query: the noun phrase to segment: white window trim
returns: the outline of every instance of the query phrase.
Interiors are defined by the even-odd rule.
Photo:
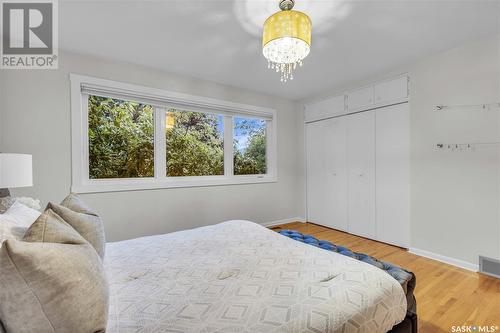
[[[227,185],[267,183],[277,181],[277,112],[273,109],[196,96],[103,79],[91,77],[70,73],[71,89],[72,182],[71,191],[77,193],[89,193],[123,191],[170,188]],[[102,179],[97,180],[89,179],[88,160],[88,100],[82,92],[82,85],[93,87],[99,89],[109,97],[128,99],[134,96],[133,101],[138,96],[142,96],[152,105],[161,109],[172,107],[192,111],[211,112],[224,115],[224,161],[233,161],[232,131],[233,127],[232,115],[236,116],[265,118],[267,126],[266,131],[267,148],[266,152],[267,164],[267,173],[263,175],[233,175],[233,163],[224,163],[224,176],[166,177],[165,141],[161,134],[165,120],[165,112],[155,112],[155,176],[150,178]]]

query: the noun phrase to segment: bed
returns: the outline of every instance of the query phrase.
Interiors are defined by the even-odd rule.
[[[385,272],[367,263],[290,239],[254,223],[246,221],[229,221],[212,226],[107,244],[104,263],[110,286],[110,301],[108,332],[336,332],[364,332],[368,333],[387,332],[405,320],[407,309],[406,295],[400,283]]]
[[[388,274],[396,280],[401,286],[406,295],[407,305],[407,313],[404,321],[395,326],[390,332],[393,333],[417,333],[418,329],[417,310],[417,305],[414,293],[416,285],[416,278],[415,274],[391,263],[379,260],[376,258],[363,253],[358,253],[344,247],[325,240],[320,240],[311,235],[303,234],[295,230],[280,230],[279,233],[294,240],[329,251],[338,253],[372,265],[380,269]]]

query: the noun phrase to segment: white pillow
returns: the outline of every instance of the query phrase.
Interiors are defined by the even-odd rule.
[[[39,211],[35,210],[24,205],[16,201],[12,205],[4,214],[0,214],[0,243],[7,239],[15,239],[19,240],[23,237],[25,232],[36,220],[41,214]]]
[[[3,216],[13,220],[18,224],[23,226],[30,227],[36,220],[41,214],[41,212],[26,206],[18,201],[15,201],[12,205],[3,215]]]
[[[40,200],[29,197],[2,197],[4,198],[0,198],[0,213],[3,213],[9,209],[13,204],[13,203],[17,201],[24,205],[28,207],[36,210],[40,210],[41,209],[41,205]]]
[[[20,226],[7,219],[4,220],[0,214],[0,244],[9,239],[13,239],[20,240],[24,237],[24,235],[28,228],[26,227]]]

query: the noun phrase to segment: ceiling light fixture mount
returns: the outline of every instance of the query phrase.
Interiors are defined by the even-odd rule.
[[[293,10],[294,0],[281,0],[279,4],[281,11],[270,16],[264,23],[263,36],[263,55],[268,61],[268,67],[276,71],[281,73],[281,81],[285,82],[293,79],[293,73],[297,66],[302,66],[302,61],[306,58],[310,51],[311,41],[311,20],[307,15],[301,12]]]
[[[279,6],[279,8],[283,11],[287,10],[291,10],[294,6],[295,2],[294,0],[281,0]]]

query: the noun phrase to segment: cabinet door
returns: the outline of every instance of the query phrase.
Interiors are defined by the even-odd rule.
[[[345,110],[344,95],[340,95],[318,102],[311,104],[305,105],[305,120],[306,122],[319,120],[327,118],[344,114]]]
[[[344,231],[348,231],[347,204],[347,141],[347,119],[343,117],[327,120],[326,124],[328,133],[324,147],[326,148],[327,171],[327,175],[325,179],[326,195],[328,201],[326,210],[328,215],[328,219],[324,225],[332,228]]]
[[[314,223],[321,224],[324,222],[324,214],[325,200],[324,193],[325,189],[324,185],[325,167],[325,157],[323,153],[325,134],[325,127],[323,121],[306,124],[306,154],[307,162],[306,166],[307,170],[306,184],[307,190],[307,220]]]
[[[384,104],[386,105],[392,102],[397,102],[406,99],[408,96],[408,80],[407,76],[392,80],[383,82],[376,84],[374,88],[375,100],[375,104]]]
[[[348,116],[347,145],[348,189],[348,218],[349,232],[358,235],[370,238],[376,238],[375,210],[375,112],[364,112]]]
[[[376,109],[376,191],[377,213],[377,239],[389,243],[408,248],[409,244],[409,151],[409,107],[408,103]]]
[[[308,221],[344,231],[347,231],[347,186],[346,163],[346,118],[334,118],[306,125],[307,155],[307,213]]]
[[[350,112],[362,110],[370,108],[374,103],[373,99],[374,97],[374,90],[372,85],[368,87],[364,88],[353,91],[349,93],[347,98],[348,108]]]

